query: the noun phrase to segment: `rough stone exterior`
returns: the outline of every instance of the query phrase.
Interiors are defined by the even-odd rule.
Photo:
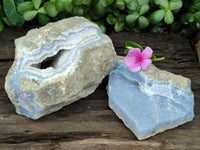
[[[11,101],[15,106],[17,114],[21,114],[33,119],[37,119],[45,115],[58,110],[64,106],[74,102],[94,92],[97,87],[102,81],[104,77],[108,74],[114,66],[116,59],[116,54],[111,40],[107,35],[102,34],[98,26],[94,24],[82,17],[71,17],[73,18],[64,19],[55,23],[50,23],[43,27],[38,29],[34,29],[28,32],[26,36],[20,38],[15,40],[16,51],[15,60],[6,77],[5,88]],[[46,68],[42,64],[46,62]]]

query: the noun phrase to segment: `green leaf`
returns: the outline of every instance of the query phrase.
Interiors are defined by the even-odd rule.
[[[166,8],[170,5],[169,4],[168,0],[158,0],[159,4],[161,7],[162,8]]]
[[[126,41],[126,45],[125,43],[126,48],[130,49],[133,48],[139,48],[142,52],[144,50],[142,46],[139,44],[134,42],[128,41]]]
[[[200,28],[200,23],[196,23],[196,26],[199,30]]]
[[[104,8],[108,7],[107,6],[107,4],[105,0],[100,0],[99,2],[101,3]]]
[[[141,15],[145,14],[149,9],[150,8],[148,4],[143,5],[140,9],[139,12],[140,16]]]
[[[92,0],[92,6],[96,5],[99,1],[100,0]]]
[[[51,2],[47,2],[44,4],[44,8],[47,13],[50,17],[55,17],[58,13],[58,12],[53,1]]]
[[[49,24],[49,20],[50,21],[48,16],[44,14],[38,13],[38,17],[37,15],[39,21],[42,25],[46,25],[48,22]]]
[[[68,4],[72,4],[72,1],[74,0],[61,0],[62,2]]]
[[[8,19],[12,24],[21,28],[23,25],[25,20],[24,19],[22,15],[21,17],[21,15],[17,13],[15,5],[14,0],[3,0],[3,6],[5,14]]]
[[[32,2],[22,2],[24,3],[20,3],[17,8],[17,11],[21,14],[25,13],[24,12],[32,10],[33,8],[34,7]]]
[[[15,1],[15,5],[17,8],[19,4],[24,2],[24,0],[13,0]]]
[[[166,14],[164,18],[165,23],[168,24],[172,24],[174,22],[174,18],[173,14],[169,9],[166,13]]]
[[[93,9],[95,14],[100,17],[104,15],[104,7],[103,6],[100,2],[96,4]]]
[[[158,24],[163,18],[165,14],[165,11],[163,9],[159,9],[161,10],[158,10],[152,13],[150,17],[150,20],[152,24]]]
[[[82,5],[82,0],[73,0],[74,5]]]
[[[99,27],[102,33],[106,33],[106,28],[104,24],[100,21],[97,21],[96,23]]]
[[[105,13],[109,13],[112,12],[111,7],[107,7],[107,5],[104,9]]]
[[[132,2],[132,0],[124,0],[125,3],[128,4]]]
[[[121,14],[116,17],[117,19],[117,21],[122,22],[124,22],[124,20],[126,16],[122,14]]]
[[[120,21],[116,22],[114,26],[115,32],[119,32],[123,30],[124,28],[124,22],[118,22]]]
[[[149,21],[146,17],[142,16],[140,16],[138,20],[138,22],[139,26],[143,29],[149,26]]]
[[[119,9],[122,10],[126,9],[125,8],[125,4],[124,0],[116,0],[114,6]]]
[[[159,26],[154,26],[151,30],[151,32],[156,33],[163,33],[164,32],[163,28],[162,28]]]
[[[102,33],[106,33],[106,26],[104,24],[100,24],[99,26]]]
[[[91,4],[91,0],[82,0],[82,4],[86,5],[90,5]]]
[[[132,24],[133,23],[138,19],[139,15],[136,13],[132,14],[131,14],[126,17],[126,23],[128,24]]]
[[[196,3],[193,7],[193,9],[197,10],[195,11],[200,11],[200,2],[198,3]]]
[[[151,3],[156,3],[154,4],[159,5],[159,0],[152,0],[153,2]]]
[[[197,23],[200,23],[200,11],[198,12],[196,12],[195,15],[195,19]]]
[[[38,9],[38,13],[46,14],[46,12],[44,8],[45,7],[42,7]]]
[[[174,11],[172,10],[178,10],[182,7],[183,3],[182,0],[171,0],[169,4],[170,8],[170,10]]]
[[[114,4],[112,3],[116,0],[106,0],[106,4],[109,5]]]
[[[63,0],[62,2],[64,3],[64,7],[67,12],[72,12],[73,5],[72,4],[72,0]]]
[[[195,21],[195,14],[189,13],[187,13],[186,16],[187,21],[190,22],[190,23]]]
[[[3,10],[2,5],[0,5],[0,18],[3,17],[4,13]]]
[[[125,56],[129,51],[130,49],[126,49],[124,52]]]
[[[74,15],[77,16],[83,16],[84,14],[84,10],[81,6],[78,6],[74,7]]]
[[[72,12],[73,7],[71,3],[70,5],[64,5],[65,10],[68,12]]]
[[[34,6],[37,10],[39,8],[42,0],[32,0]]]
[[[129,10],[133,10],[132,11],[137,9],[138,8],[138,4],[137,0],[132,0],[130,1],[124,1],[126,2],[126,6]]]
[[[119,16],[120,15],[120,11],[118,9],[114,9],[113,8],[112,13],[114,16]]]
[[[35,10],[31,10],[33,11],[28,11],[23,14],[25,15],[23,15],[25,20],[29,21],[33,19],[37,14],[37,11]]]
[[[0,32],[3,31],[4,27],[4,25],[2,21],[1,20],[0,18]]]
[[[141,6],[145,5],[149,3],[149,0],[137,0],[138,4]]]
[[[55,0],[55,6],[56,8],[59,12],[63,10],[63,5],[61,1],[62,0]]]
[[[9,21],[7,17],[2,17],[2,19],[4,22],[5,23],[7,24],[5,25],[12,26],[14,25]]]
[[[108,24],[113,25],[117,22],[117,19],[111,14],[109,14],[106,19],[106,20]]]

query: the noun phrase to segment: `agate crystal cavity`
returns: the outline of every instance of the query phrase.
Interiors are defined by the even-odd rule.
[[[185,123],[192,120],[194,116],[194,98],[193,94],[191,90],[191,80],[180,75],[176,75],[168,72],[160,70],[153,65],[145,71],[133,72],[129,71],[128,66],[124,65],[124,60],[119,59],[116,64],[109,77],[108,91],[109,99],[109,105],[117,115],[121,119],[122,119],[126,126],[136,135],[138,139],[145,139],[156,134],[165,130],[173,128],[177,126]]]
[[[11,101],[14,105],[17,113],[29,117],[27,118],[37,119],[45,115],[58,110],[65,106],[91,94],[97,87],[114,66],[116,60],[116,56],[112,42],[109,37],[103,34],[97,26],[86,19],[81,17],[73,17],[67,19],[61,20],[55,23],[50,23],[47,25],[38,29],[33,29],[28,32],[26,36],[16,39],[15,44],[16,48],[15,53],[15,60],[10,69],[6,77],[5,88]]]

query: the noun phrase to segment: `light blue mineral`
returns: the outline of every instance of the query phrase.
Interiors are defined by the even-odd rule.
[[[190,79],[184,77],[179,75],[175,75],[166,71],[160,70],[153,65],[146,71],[140,71],[135,73],[131,72],[128,68],[124,63],[123,59],[117,60],[117,62],[109,77],[108,91],[109,99],[109,106],[131,131],[136,135],[139,140],[145,139],[156,134],[165,130],[173,128],[192,120],[194,116],[194,98],[193,94],[191,90],[191,83]]]
[[[37,119],[45,115],[56,111],[62,108],[63,106],[68,105],[94,92],[103,79],[111,70],[114,67],[116,59],[116,54],[111,39],[100,31],[99,27],[97,25],[82,17],[71,17],[58,21],[54,23],[50,23],[38,29],[31,29],[26,35],[15,40],[15,59],[6,77],[5,85],[5,89],[11,101],[14,105],[17,113],[33,119]]]

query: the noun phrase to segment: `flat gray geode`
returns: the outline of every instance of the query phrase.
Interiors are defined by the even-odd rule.
[[[109,78],[108,90],[109,100],[109,105],[117,115],[125,124],[128,128],[134,132],[138,139],[145,139],[167,129],[170,129],[187,122],[192,120],[194,116],[194,98],[193,94],[191,90],[191,83],[190,79],[184,77],[179,75],[175,75],[166,71],[160,70],[153,65],[146,71],[141,71],[134,73],[129,71],[128,67],[124,64],[124,60],[118,60],[114,68],[111,72]]]
[[[92,23],[86,19],[81,17],[71,17],[73,18],[64,19],[55,23],[50,23],[47,25],[38,29],[34,29],[29,31],[26,36],[24,36],[15,40],[15,44],[16,48],[15,53],[15,60],[6,77],[5,88],[11,101],[14,105],[18,114],[21,114],[33,119],[37,119],[45,115],[58,110],[65,106],[91,94],[97,87],[114,66],[116,59],[116,54],[112,42],[108,36],[102,34],[98,26]]]

